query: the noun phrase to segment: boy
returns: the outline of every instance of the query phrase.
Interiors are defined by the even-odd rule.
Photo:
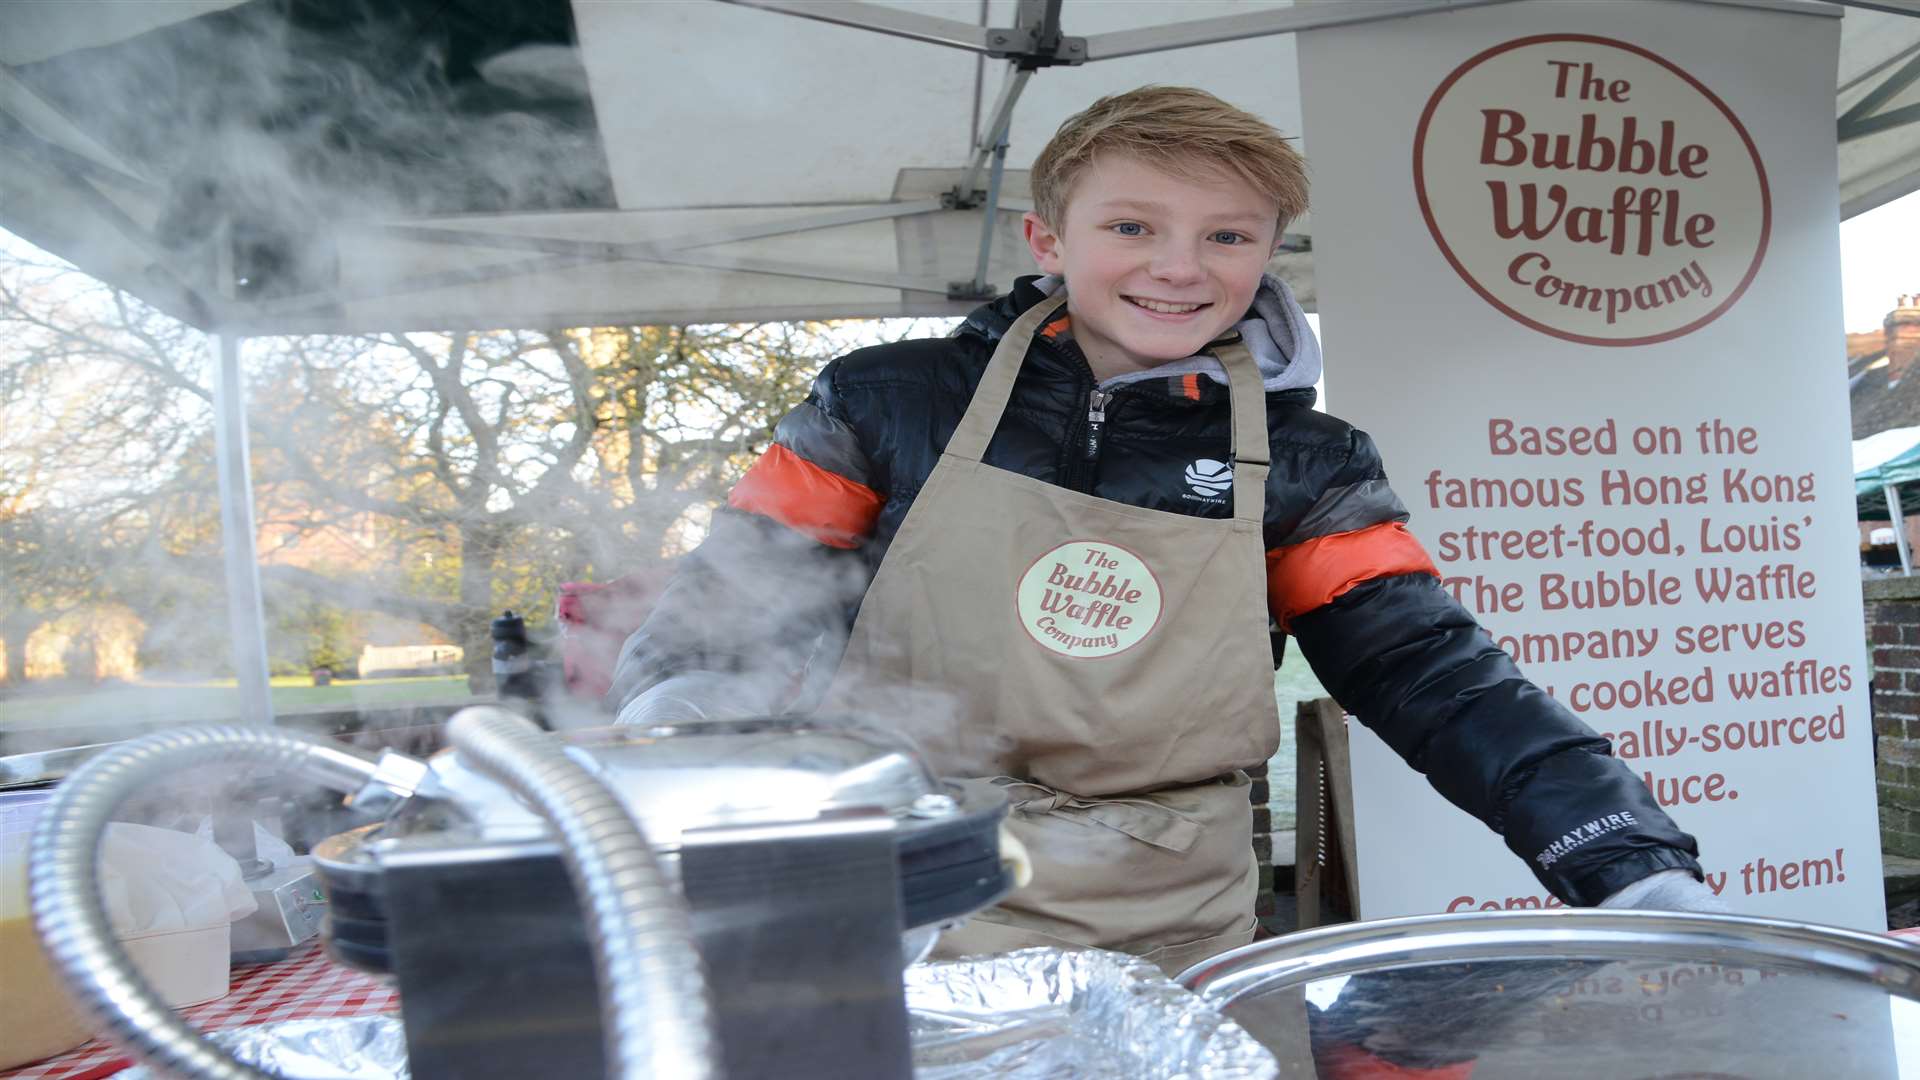
[[[1035,161],[1026,236],[1043,276],[974,312],[952,338],[866,348],[830,363],[717,517],[711,534],[628,645],[609,700],[633,723],[682,709],[773,712],[802,669],[831,674],[823,711],[863,711],[911,725],[927,708],[875,708],[892,689],[943,689],[956,716],[917,731],[938,773],[994,778],[1014,800],[1010,826],[1035,858],[1034,882],[942,941],[948,955],[1040,945],[1089,945],[1133,951],[1171,971],[1252,939],[1255,882],[1245,770],[1270,758],[1278,741],[1268,620],[1294,636],[1326,688],[1455,803],[1498,831],[1551,892],[1569,902],[1714,907],[1699,877],[1695,848],[1597,735],[1527,681],[1441,586],[1366,435],[1311,408],[1321,357],[1287,286],[1263,273],[1285,225],[1307,207],[1304,162],[1266,123],[1197,89],[1146,88],[1103,99],[1065,123]],[[1542,858],[1554,841],[1608,815],[1630,825]],[[814,650],[845,635],[856,610],[839,665]]]

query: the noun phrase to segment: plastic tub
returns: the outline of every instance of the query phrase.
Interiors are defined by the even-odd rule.
[[[87,1041],[93,1033],[81,1014],[67,999],[32,930],[27,899],[26,859],[31,830],[51,796],[50,790],[0,791],[0,973],[0,1069],[6,1069],[62,1052]]]
[[[68,999],[62,983],[50,967],[32,927],[28,900],[27,856],[32,830],[52,796],[52,788],[0,791],[0,974],[0,1070],[44,1058],[87,1042],[94,1034],[92,1025]],[[121,942],[138,970],[168,1004],[178,1007],[218,999],[229,991],[231,925],[225,923],[121,936]]]

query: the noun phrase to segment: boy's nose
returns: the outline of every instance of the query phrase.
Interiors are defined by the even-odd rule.
[[[1172,284],[1186,284],[1198,280],[1202,273],[1197,253],[1188,245],[1168,244],[1157,248],[1149,270],[1154,278]]]

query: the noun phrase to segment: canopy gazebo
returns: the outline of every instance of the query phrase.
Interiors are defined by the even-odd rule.
[[[90,4],[0,4],[0,225],[214,336],[219,356],[219,457],[230,613],[244,718],[270,720],[238,345],[245,335],[610,323],[704,322],[962,313],[1027,268],[1017,224],[1028,204],[1025,167],[1058,121],[1098,95],[1150,82],[1198,85],[1258,111],[1285,131],[1301,130],[1295,31],[1517,0],[1192,1],[1175,6],[1077,0],[761,0],[631,3],[407,0],[363,7],[324,0],[110,0]],[[1842,216],[1858,214],[1920,187],[1920,0],[1648,0],[1645,18],[1656,23],[1665,3],[1715,3],[1794,14],[1845,16],[1835,98]],[[1294,222],[1273,268],[1313,307],[1312,220]]]

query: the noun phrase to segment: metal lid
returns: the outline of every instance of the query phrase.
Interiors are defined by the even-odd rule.
[[[715,826],[802,821],[853,807],[877,808],[899,817],[953,810],[952,801],[903,737],[849,720],[811,717],[705,721],[672,727],[607,727],[562,734],[571,754],[605,778],[656,846],[673,846],[685,830]],[[455,805],[470,827],[454,829],[468,840],[511,841],[546,835],[545,825],[501,786],[465,767],[455,751],[442,751],[429,762],[441,796]],[[425,804],[404,808],[381,832],[386,838],[445,833],[451,823],[444,809]]]
[[[564,734],[569,753],[605,778],[648,835],[668,876],[677,882],[688,847],[744,833],[769,834],[758,826],[807,822],[857,808],[882,810],[891,816],[904,927],[937,925],[991,904],[1013,888],[1012,871],[1000,860],[999,829],[1009,807],[1003,789],[983,781],[936,782],[901,736],[844,720],[813,718],[704,721],[672,728],[615,727]],[[542,859],[559,854],[546,825],[499,784],[466,768],[455,751],[430,759],[430,780],[388,820],[327,838],[311,851],[330,899],[329,947],[336,958],[367,971],[390,973],[388,859],[424,855],[443,869],[499,859]]]
[[[1470,913],[1348,924],[1273,939],[1224,954],[1188,970],[1180,979],[1283,1058],[1282,1076],[1362,1075],[1348,1070],[1379,1065],[1485,1079],[1566,1075],[1623,1080],[1663,1077],[1920,1078],[1920,948],[1880,935],[1762,918],[1580,909],[1563,912]]]

